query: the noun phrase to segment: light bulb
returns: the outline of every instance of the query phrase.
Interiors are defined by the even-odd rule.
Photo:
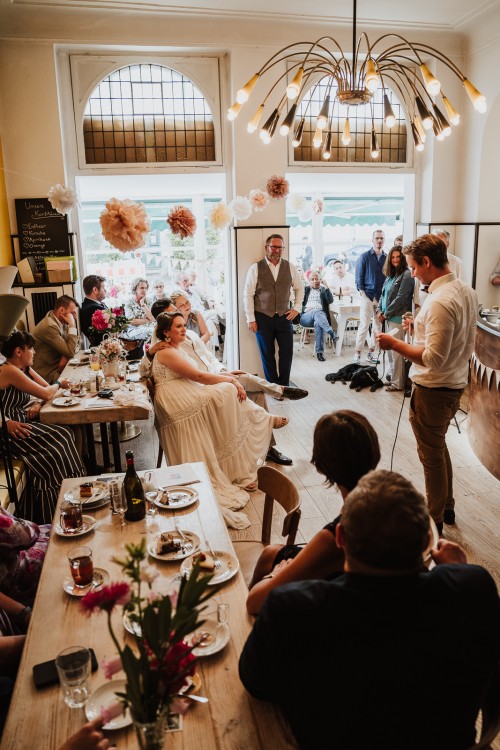
[[[305,117],[303,117],[294,133],[292,143],[293,147],[296,148],[300,145],[302,138],[305,121]]]
[[[257,129],[259,123],[264,109],[264,104],[261,104],[257,111],[256,111],[254,115],[247,125],[247,131],[250,133],[254,133]]]
[[[384,120],[386,125],[389,129],[393,127],[396,123],[396,119],[390,102],[388,96],[384,93],[383,99],[384,105]]]
[[[304,70],[303,67],[299,67],[294,77],[291,82],[287,87],[286,92],[288,99],[292,100],[298,97],[300,90]]]
[[[341,140],[342,140],[342,144],[347,147],[350,143],[351,141],[350,124],[348,116],[345,121],[343,132]]]
[[[411,128],[414,141],[415,149],[418,151],[423,151],[424,147],[420,134],[417,127],[415,123],[411,123]]]
[[[455,108],[444,94],[442,94],[442,98],[448,118],[451,123],[456,126],[460,123],[460,116]]]
[[[237,117],[241,108],[242,104],[237,102],[236,102],[228,109],[227,114],[227,119],[230,121],[234,121]]]
[[[465,78],[463,82],[464,87],[474,107],[477,112],[482,113],[486,112],[487,108],[487,104],[486,97],[478,91],[472,83]]]
[[[332,133],[330,129],[327,134],[327,135],[322,153],[322,158],[326,160],[330,159],[331,153],[331,147]]]
[[[422,63],[420,66],[425,87],[430,96],[435,97],[439,95],[441,89],[441,85],[439,81],[430,71],[425,63]]]
[[[317,128],[316,128],[313,139],[313,146],[314,148],[318,148],[321,146],[323,133],[321,129]]]
[[[368,58],[366,62],[365,77],[365,85],[368,90],[373,93],[375,92],[380,84],[380,78],[377,72],[375,64],[372,58]]]
[[[330,97],[331,96],[327,95],[324,101],[317,119],[316,127],[323,131],[327,126],[328,122],[329,107],[330,101]]]
[[[268,145],[271,141],[271,137],[268,131],[263,129],[260,132],[260,137],[264,144]]]
[[[425,143],[426,137],[426,133],[419,116],[415,114],[414,123],[420,137],[420,140],[424,143]]]
[[[371,145],[370,152],[372,159],[377,159],[379,155],[379,149],[376,136],[374,129],[372,129],[371,136]]]
[[[294,103],[287,114],[282,123],[280,127],[280,134],[284,136],[288,135],[289,132],[294,122],[297,105],[298,104]]]
[[[250,80],[237,92],[236,101],[241,104],[243,104],[248,101],[250,95],[256,83],[259,78],[259,74],[254,74]]]

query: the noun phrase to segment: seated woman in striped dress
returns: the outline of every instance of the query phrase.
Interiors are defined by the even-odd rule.
[[[21,502],[20,516],[37,523],[50,523],[54,512],[61,483],[64,478],[84,476],[85,470],[76,449],[74,435],[71,429],[63,426],[42,424],[35,421],[42,404],[28,405],[32,396],[43,401],[52,398],[60,387],[68,387],[70,382],[62,380],[50,385],[32,369],[34,340],[30,333],[15,331],[3,345],[2,353],[7,360],[0,367],[0,382],[12,457],[24,460],[27,468],[27,483]]]

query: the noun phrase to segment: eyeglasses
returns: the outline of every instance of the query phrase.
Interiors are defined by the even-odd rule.
[[[271,249],[278,250],[282,250],[286,249],[286,246],[284,245],[280,246],[272,245],[266,245]]]

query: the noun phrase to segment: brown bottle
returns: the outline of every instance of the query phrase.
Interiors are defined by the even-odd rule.
[[[134,462],[134,455],[132,451],[127,451],[126,456],[127,468],[123,484],[123,490],[127,503],[127,509],[125,513],[125,519],[132,522],[141,520],[145,517],[146,511],[143,486],[140,479],[135,469]]]

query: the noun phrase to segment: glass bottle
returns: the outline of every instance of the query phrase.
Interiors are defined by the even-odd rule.
[[[145,516],[146,511],[143,486],[134,466],[134,455],[132,451],[126,451],[126,457],[127,467],[122,490],[125,496],[127,503],[127,509],[125,513],[125,519],[132,522],[142,520]]]

